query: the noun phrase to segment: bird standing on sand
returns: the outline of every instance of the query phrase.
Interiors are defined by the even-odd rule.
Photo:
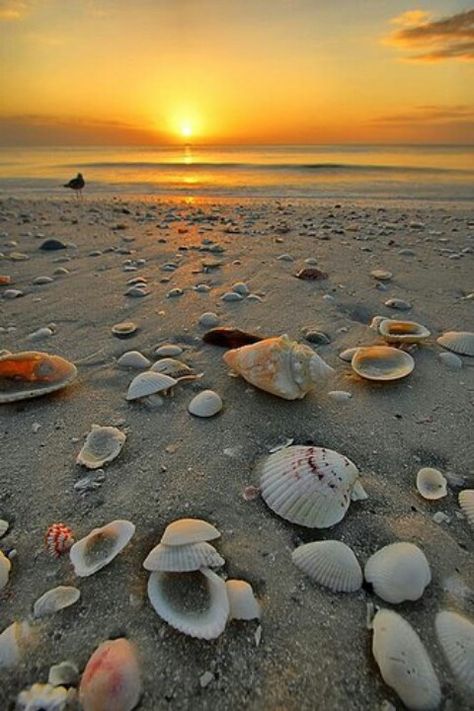
[[[76,191],[76,195],[78,198],[80,194],[85,185],[85,182],[81,173],[78,173],[75,179],[71,179],[66,185],[65,183],[63,187],[72,189]]]

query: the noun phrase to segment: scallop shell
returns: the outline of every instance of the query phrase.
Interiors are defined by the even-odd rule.
[[[213,639],[219,636],[224,630],[229,614],[229,603],[226,586],[223,580],[209,569],[204,568],[200,571],[184,573],[172,573],[158,571],[151,573],[148,584],[148,595],[151,603],[157,614],[169,624],[183,633],[197,638],[208,639]]]
[[[260,389],[288,400],[302,399],[306,394],[324,382],[334,371],[309,347],[290,340],[286,334],[279,337],[265,339],[256,343],[227,351],[223,357],[225,362],[248,382]]]
[[[224,565],[225,561],[218,553],[213,546],[205,542],[200,542],[180,546],[172,545],[172,546],[161,543],[156,546],[152,549],[143,563],[143,567],[150,571],[185,572],[194,571],[206,567],[220,567]]]
[[[68,691],[62,686],[53,686],[49,684],[36,683],[19,694],[17,698],[17,709],[20,711],[63,711],[66,707],[68,700]]]
[[[384,319],[379,325],[378,332],[387,343],[406,343],[411,344],[421,342],[429,338],[432,333],[422,325],[415,322],[388,319]]]
[[[106,426],[100,426],[93,424],[91,432],[87,436],[86,440],[76,459],[76,463],[80,464],[90,469],[96,469],[113,460],[118,456],[126,439],[126,435],[116,427]]]
[[[467,617],[452,611],[441,611],[435,617],[435,627],[439,642],[453,674],[461,686],[474,697],[474,625]]]
[[[167,375],[150,371],[147,371],[136,376],[132,381],[129,386],[126,398],[128,401],[146,397],[153,394],[167,391],[178,383],[177,381]]]
[[[76,575],[83,577],[89,576],[109,564],[127,544],[135,533],[135,527],[131,522],[124,520],[116,520],[103,527],[94,529],[84,538],[75,543],[70,550],[70,556]]]
[[[194,370],[184,363],[178,360],[171,358],[162,358],[153,364],[150,370],[153,372],[162,373],[171,377],[178,381],[179,378],[197,376]]]
[[[0,357],[0,404],[41,396],[63,388],[70,384],[77,377],[77,369],[73,364],[58,356],[34,351],[25,351],[6,355]]]
[[[261,608],[253,592],[251,585],[243,580],[232,579],[225,582],[229,603],[229,619],[244,620],[260,619],[261,615]]]
[[[334,592],[352,592],[360,589],[363,581],[362,571],[359,563],[351,548],[342,542],[335,540],[326,540],[313,542],[300,546],[293,551],[292,558],[295,565],[315,581],[321,585],[328,588]]]
[[[9,669],[15,667],[20,661],[28,647],[31,646],[34,640],[34,633],[32,628],[27,621],[14,622],[0,633],[0,669]]]
[[[138,351],[129,351],[120,356],[116,363],[121,367],[125,368],[144,369],[149,368],[151,364],[151,361]]]
[[[383,679],[387,685],[394,689],[397,694],[408,709],[421,710],[435,709],[439,705],[441,698],[440,686],[435,672],[427,652],[417,633],[405,619],[391,610],[382,609],[376,613],[373,622],[373,634],[372,651]]]
[[[460,331],[462,332],[448,332],[439,337],[437,341],[440,345],[449,350],[462,355],[469,356],[474,356],[474,332]]]
[[[351,362],[352,369],[360,376],[366,379],[378,381],[389,381],[399,379],[405,377],[411,373],[414,368],[415,364],[412,356],[407,353],[396,348],[385,346],[371,346],[367,347],[360,347],[354,355]]]
[[[123,637],[118,639],[106,641],[99,645],[88,661],[83,673],[79,688],[79,699],[84,711],[132,711],[137,705],[142,692],[139,664],[135,646]]]
[[[161,539],[161,543],[170,546],[180,546],[194,543],[210,541],[220,537],[220,533],[214,526],[203,520],[199,519],[185,518],[178,519],[169,524],[165,530]]]
[[[72,605],[80,599],[80,592],[77,588],[70,586],[59,586],[49,590],[39,597],[34,604],[33,613],[36,618],[52,614]]]
[[[203,418],[211,417],[219,413],[222,409],[223,405],[221,397],[214,391],[208,389],[200,392],[191,400],[188,406],[188,410],[192,415]]]
[[[7,585],[11,568],[11,564],[10,560],[6,557],[2,551],[0,551],[0,591]]]
[[[332,450],[318,447],[291,446],[268,455],[258,467],[261,473],[260,487],[262,496],[268,506],[281,517],[293,523],[312,528],[326,528],[338,523],[344,516],[350,504],[351,494],[359,475],[357,468],[348,458]],[[361,498],[363,489],[361,485],[357,491],[357,498]]]
[[[459,493],[458,498],[460,507],[467,519],[469,524],[474,528],[474,489],[465,489]]]
[[[425,467],[418,471],[416,479],[416,486],[418,491],[422,497],[428,500],[436,500],[445,497],[447,494],[447,481],[440,471],[436,469]]]
[[[364,572],[366,581],[372,584],[376,594],[385,601],[392,603],[400,603],[406,600],[417,600],[422,596],[425,588],[431,581],[431,571],[427,560],[424,554],[416,545],[406,542],[397,542],[384,547],[371,556],[367,561]]]

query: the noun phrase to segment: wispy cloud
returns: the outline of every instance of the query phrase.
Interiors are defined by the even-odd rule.
[[[31,11],[32,2],[28,0],[0,0],[0,21],[19,21]]]
[[[422,105],[405,112],[379,116],[373,120],[374,123],[395,125],[418,124],[441,124],[446,123],[474,121],[474,105],[454,105],[450,106],[442,105]]]
[[[474,9],[439,19],[433,19],[430,13],[420,10],[412,10],[405,12],[391,20],[392,24],[398,25],[399,29],[394,30],[391,34],[384,38],[384,43],[408,52],[404,57],[410,61],[433,62],[451,59],[469,61],[474,61]]]

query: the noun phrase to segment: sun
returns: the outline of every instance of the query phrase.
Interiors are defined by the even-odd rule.
[[[184,123],[182,123],[179,130],[182,137],[188,139],[193,135],[193,130],[191,124],[188,122]]]

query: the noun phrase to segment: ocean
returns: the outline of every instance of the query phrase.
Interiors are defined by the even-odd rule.
[[[27,148],[9,147],[0,149],[0,195],[63,194],[62,184],[80,172],[85,176],[87,195],[108,194],[134,194],[163,196],[233,198],[317,198],[467,200],[474,199],[474,146],[355,145],[217,146],[180,146],[108,147],[53,147]]]

